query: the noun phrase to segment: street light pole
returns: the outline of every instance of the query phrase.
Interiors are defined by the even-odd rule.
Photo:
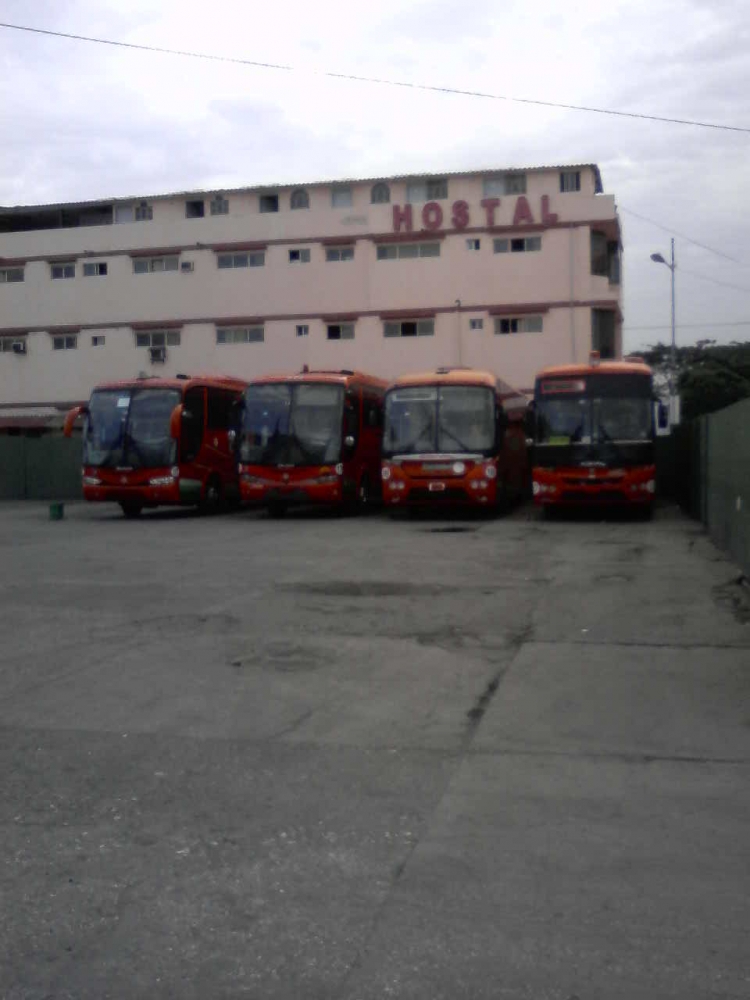
[[[676,371],[677,367],[676,344],[675,301],[675,272],[676,268],[675,259],[675,243],[674,238],[671,238],[671,258],[669,263],[660,253],[652,253],[649,258],[655,262],[663,264],[669,268],[671,273],[671,340],[670,363],[671,372],[670,375],[670,396],[675,395],[676,383]]]

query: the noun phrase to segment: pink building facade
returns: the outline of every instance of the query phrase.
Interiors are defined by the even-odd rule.
[[[461,365],[489,369],[520,390],[530,390],[536,370],[548,365],[586,360],[593,349],[612,359],[621,357],[620,229],[613,196],[603,194],[597,166],[575,165],[202,192],[91,203],[0,209],[0,426],[33,410],[50,412],[86,398],[97,382],[146,374],[225,373],[245,377],[310,368],[362,369],[388,379],[416,370]]]

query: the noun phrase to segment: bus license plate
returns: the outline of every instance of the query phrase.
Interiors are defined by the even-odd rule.
[[[444,491],[446,487],[445,488],[445,483],[441,482],[431,482],[429,485],[429,492],[437,492]]]

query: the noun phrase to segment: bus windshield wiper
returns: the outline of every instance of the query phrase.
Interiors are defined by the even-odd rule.
[[[467,445],[448,428],[441,424],[438,427],[439,433],[447,435],[457,443],[463,451],[468,452],[471,450]]]

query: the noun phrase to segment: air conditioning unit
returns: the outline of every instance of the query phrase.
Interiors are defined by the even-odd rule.
[[[25,355],[27,352],[27,346],[26,341],[22,340],[18,341],[14,341],[12,344],[12,349],[13,353],[21,355]]]
[[[158,347],[149,347],[150,359],[152,363],[165,363],[167,354],[166,347],[158,346]]]
[[[190,273],[194,271],[194,261],[182,261],[180,265],[180,269],[182,273]]]

